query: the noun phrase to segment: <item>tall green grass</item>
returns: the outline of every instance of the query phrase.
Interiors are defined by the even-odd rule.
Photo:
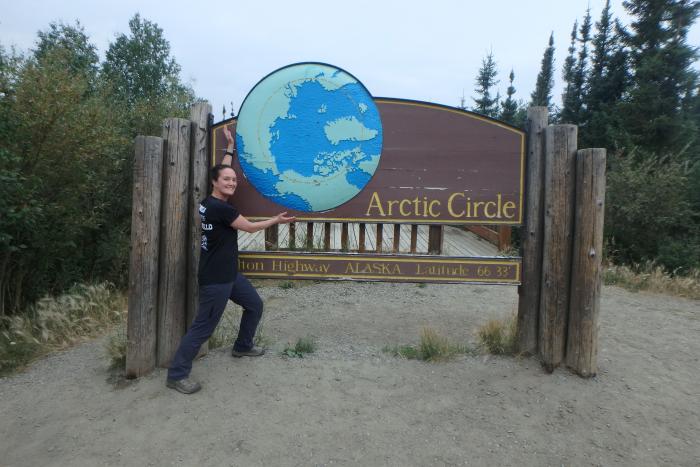
[[[35,359],[51,351],[65,348],[76,343],[84,338],[98,335],[125,319],[127,308],[127,296],[109,283],[88,285],[82,284],[73,287],[68,293],[55,297],[48,296],[41,299],[22,315],[0,317],[0,377],[23,367]]]

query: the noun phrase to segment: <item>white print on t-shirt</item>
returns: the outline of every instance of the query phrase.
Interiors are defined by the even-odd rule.
[[[206,235],[203,234],[201,238],[201,249],[205,251],[208,251],[208,246],[207,239]]]
[[[200,214],[204,215],[206,211],[206,207],[200,204],[199,206],[199,210]]]
[[[213,230],[213,226],[212,224],[204,223],[204,222],[201,224],[202,230],[208,231]]]

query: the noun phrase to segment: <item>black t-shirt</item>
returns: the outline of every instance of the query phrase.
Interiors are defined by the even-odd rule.
[[[239,216],[237,210],[229,204],[210,195],[200,203],[199,210],[202,225],[201,252],[199,266],[199,285],[230,283],[234,281],[237,275],[238,249],[238,231],[231,227],[231,223]]]

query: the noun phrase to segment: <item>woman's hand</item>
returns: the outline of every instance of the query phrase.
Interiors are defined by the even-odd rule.
[[[234,144],[234,139],[232,134],[229,128],[225,125],[223,128],[224,135],[225,135],[228,145],[231,146]]]
[[[277,224],[285,224],[290,223],[295,221],[297,219],[293,216],[287,216],[287,212],[282,212],[277,215],[273,218]]]

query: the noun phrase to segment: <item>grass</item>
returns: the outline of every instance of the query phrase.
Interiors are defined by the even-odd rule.
[[[55,350],[66,348],[88,337],[93,337],[102,333],[116,324],[124,322],[127,309],[127,295],[108,283],[90,285],[76,285],[68,292],[56,297],[47,296],[41,299],[23,314],[0,318],[0,375],[9,374],[20,369],[41,356]]]
[[[291,289],[295,287],[295,283],[292,281],[288,281],[283,281],[279,283],[279,288],[286,290]]]
[[[509,246],[503,249],[498,251],[497,256],[508,257],[516,257],[520,256],[520,251],[515,246],[511,245],[509,245]]]
[[[419,346],[407,345],[397,345],[384,347],[383,351],[397,357],[433,362],[445,361],[453,358],[458,355],[473,353],[473,349],[467,345],[458,344],[445,337],[440,335],[432,328],[426,327],[421,330],[420,341]]]
[[[126,323],[120,325],[115,333],[111,335],[105,345],[105,349],[109,358],[111,363],[110,367],[113,369],[126,369],[127,340]]]
[[[669,274],[661,267],[650,262],[641,265],[629,266],[606,265],[604,269],[602,279],[604,284],[619,286],[631,291],[646,291],[695,299],[700,299],[700,270],[694,270],[684,275]]]
[[[490,320],[479,328],[478,327],[477,334],[480,348],[489,353],[497,355],[513,355],[517,353],[517,315],[513,313],[504,319],[500,319]]]
[[[304,338],[299,338],[293,346],[289,342],[281,354],[290,357],[299,358],[303,358],[305,354],[315,353],[316,347],[316,340],[312,337],[302,337]]]

